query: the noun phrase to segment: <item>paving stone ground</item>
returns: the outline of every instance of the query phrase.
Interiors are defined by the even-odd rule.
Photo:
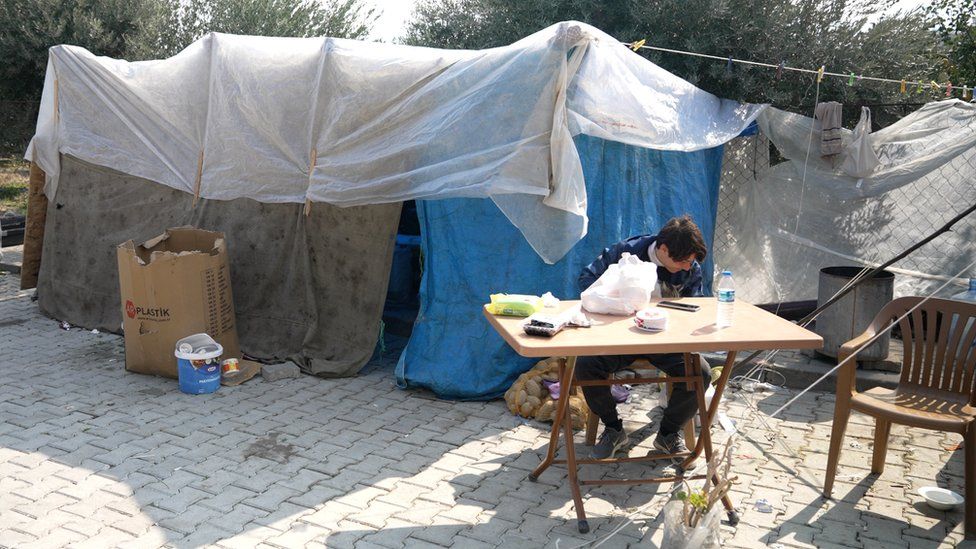
[[[43,316],[13,275],[0,275],[0,547],[346,547],[365,548],[440,547],[659,547],[663,536],[661,510],[673,485],[602,486],[584,493],[592,532],[578,534],[564,467],[553,466],[535,483],[525,481],[545,450],[549,426],[512,417],[502,402],[448,402],[424,392],[396,389],[392,369],[403,341],[393,339],[357,378],[327,380],[306,376],[269,383],[259,378],[203,396],[181,395],[175,381],[124,372],[122,337],[79,329],[61,330],[55,321]],[[722,525],[722,536],[727,547],[963,547],[962,513],[929,510],[915,490],[935,484],[963,492],[963,452],[946,449],[960,442],[955,436],[893,426],[885,473],[869,475],[872,427],[866,416],[853,415],[841,461],[834,501],[820,498],[833,406],[833,394],[808,392],[777,419],[768,416],[797,392],[784,390],[772,392],[730,392],[722,407],[738,424],[733,471],[738,478],[731,494],[742,519],[737,527]],[[622,407],[630,430],[640,430],[655,414],[658,393],[643,390]],[[583,466],[583,477],[621,478],[648,472],[647,464],[609,467]],[[641,455],[648,450],[652,430],[643,428],[630,455]],[[718,426],[712,430],[718,448],[730,437]],[[804,354],[781,353],[772,360],[804,360]],[[765,499],[772,512],[757,511],[757,501]]]

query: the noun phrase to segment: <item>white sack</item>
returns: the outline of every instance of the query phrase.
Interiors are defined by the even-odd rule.
[[[657,282],[657,267],[653,263],[641,261],[637,256],[624,252],[618,262],[609,266],[607,270],[588,288],[581,293],[581,306],[589,312],[616,315],[630,315],[647,306]]]
[[[435,49],[327,38],[278,38],[209,34],[170,59],[133,63],[101,57],[74,46],[51,47],[37,130],[27,153],[47,174],[46,194],[55,197],[62,153],[207,198],[226,200],[245,197],[264,202],[325,202],[343,206],[450,197],[491,197],[546,262],[555,262],[586,233],[586,196],[580,161],[571,137],[579,132],[650,148],[690,151],[716,146],[739,134],[764,107],[721,100],[662,70],[597,29],[574,21],[549,27],[509,46],[477,51]]]
[[[873,148],[870,135],[871,131],[871,115],[869,107],[862,107],[861,117],[852,132],[850,142],[844,150],[844,161],[840,169],[846,174],[853,177],[862,178],[870,176],[880,163],[877,155]]]

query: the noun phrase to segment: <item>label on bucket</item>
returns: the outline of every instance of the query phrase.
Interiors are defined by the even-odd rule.
[[[179,386],[181,391],[190,394],[203,394],[215,392],[219,388],[221,376],[218,359],[191,360],[183,359],[178,359]]]

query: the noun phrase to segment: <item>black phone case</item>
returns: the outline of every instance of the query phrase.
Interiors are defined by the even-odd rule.
[[[677,303],[673,302],[662,301],[657,304],[660,307],[667,308],[684,311],[693,312],[700,310],[700,306],[694,305]]]

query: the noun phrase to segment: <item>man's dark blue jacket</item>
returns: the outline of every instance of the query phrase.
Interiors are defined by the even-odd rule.
[[[606,271],[609,266],[618,262],[625,251],[647,262],[651,261],[648,251],[655,241],[658,235],[641,235],[632,237],[606,248],[595,261],[582,270],[578,280],[579,287],[581,292],[587,289]],[[703,296],[701,267],[697,261],[693,262],[690,270],[671,273],[665,268],[661,266],[657,266],[657,277],[662,289],[662,297],[668,298],[679,297],[698,297]]]

